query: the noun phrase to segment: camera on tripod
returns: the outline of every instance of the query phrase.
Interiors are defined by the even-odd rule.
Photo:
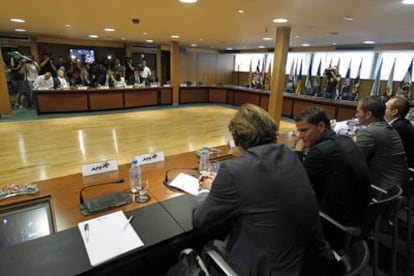
[[[335,68],[329,67],[325,69],[324,75],[329,76],[331,76],[335,74]]]

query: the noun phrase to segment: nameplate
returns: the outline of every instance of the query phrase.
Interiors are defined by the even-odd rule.
[[[137,160],[139,165],[143,165],[157,162],[161,162],[164,161],[164,154],[161,150],[161,152],[156,152],[139,155],[134,156],[134,160],[135,158]]]
[[[82,176],[89,176],[98,174],[105,173],[118,170],[118,165],[117,160],[113,159],[114,160],[109,160],[93,163],[85,164],[81,166],[82,174]]]

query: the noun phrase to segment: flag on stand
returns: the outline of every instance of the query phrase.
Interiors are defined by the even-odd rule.
[[[291,93],[295,92],[294,80],[295,76],[295,60],[292,60],[290,71],[290,74],[289,74],[285,90],[287,92],[291,92]]]
[[[301,59],[299,70],[297,81],[296,92],[296,94],[300,94],[300,93],[302,89],[302,61]]]
[[[412,59],[408,69],[403,79],[400,84],[400,86],[397,93],[398,96],[402,96],[409,100],[411,99],[411,94],[413,70],[413,61],[414,59]]]
[[[361,59],[357,74],[356,79],[355,77],[354,83],[352,89],[352,93],[354,97],[354,100],[356,100],[358,99],[359,89],[360,81],[360,77],[362,65],[362,59]]]
[[[382,59],[380,63],[380,64],[377,70],[377,73],[372,86],[370,96],[379,96],[380,80],[382,65]]]
[[[266,74],[264,87],[266,90],[270,90],[271,73],[271,64],[269,61],[268,69]]]
[[[320,62],[317,71],[316,75],[313,79],[313,88],[314,94],[315,96],[319,96],[320,92],[321,72],[321,60]]]
[[[352,59],[349,64],[345,78],[342,83],[342,85],[341,90],[339,94],[339,99],[343,99],[342,98],[344,94],[348,94],[350,90],[350,79],[351,65]]]
[[[334,98],[339,99],[340,97],[340,89],[339,84],[340,86],[340,81],[337,82],[336,91],[336,97]],[[340,58],[338,58],[338,61],[336,67],[337,76],[340,77],[339,69],[340,67]]]
[[[384,96],[392,96],[393,92],[393,85],[394,73],[395,63],[396,59],[394,59],[394,62],[391,69],[384,94]]]
[[[305,82],[305,94],[309,95],[313,94],[312,77],[312,59],[309,66],[309,68],[308,73]]]
[[[249,85],[249,88],[253,87],[252,86],[252,80],[253,82],[252,75],[252,59],[250,60],[249,71],[249,83],[248,81]]]

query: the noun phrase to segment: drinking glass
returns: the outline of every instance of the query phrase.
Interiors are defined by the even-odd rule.
[[[218,171],[220,166],[220,162],[215,160],[211,161],[209,161],[208,168],[208,173],[214,175],[214,176],[216,175]]]
[[[149,201],[151,197],[147,194],[146,193],[148,189],[149,185],[149,180],[146,178],[141,178],[138,188],[139,192],[139,194],[135,199],[136,202],[140,203],[144,203]]]

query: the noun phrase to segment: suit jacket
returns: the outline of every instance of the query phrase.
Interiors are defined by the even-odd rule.
[[[367,206],[371,199],[369,172],[364,154],[348,136],[337,135],[334,131],[330,130],[326,134],[320,141],[311,147],[303,163],[315,192],[318,200],[320,210],[326,213],[335,219],[343,223],[360,223],[359,216],[363,208]]]
[[[357,136],[357,146],[363,151],[368,164],[371,183],[384,189],[388,189],[395,185],[399,185],[403,187],[408,183],[408,167],[404,148],[399,135],[395,129],[383,120],[371,123],[367,128],[358,131]]]
[[[312,275],[325,275],[318,268],[326,270],[330,268],[329,264],[333,261],[331,250],[324,239],[322,233],[317,203],[305,171],[298,157],[289,149],[283,145],[268,144],[249,148],[239,158],[222,162],[210,192],[198,194],[193,207],[193,224],[195,228],[207,228],[213,224],[234,221],[229,234],[226,239],[224,256],[238,275],[305,275],[307,270]]]
[[[98,80],[98,84],[103,85],[101,86],[105,86],[108,77],[107,74],[103,74],[99,76]],[[108,81],[108,86],[110,87],[114,87],[114,80],[111,78],[109,78]]]
[[[410,168],[414,168],[414,128],[410,121],[404,118],[400,118],[396,120],[390,124],[396,129],[399,134],[403,144],[405,152],[407,157],[408,165]]]

